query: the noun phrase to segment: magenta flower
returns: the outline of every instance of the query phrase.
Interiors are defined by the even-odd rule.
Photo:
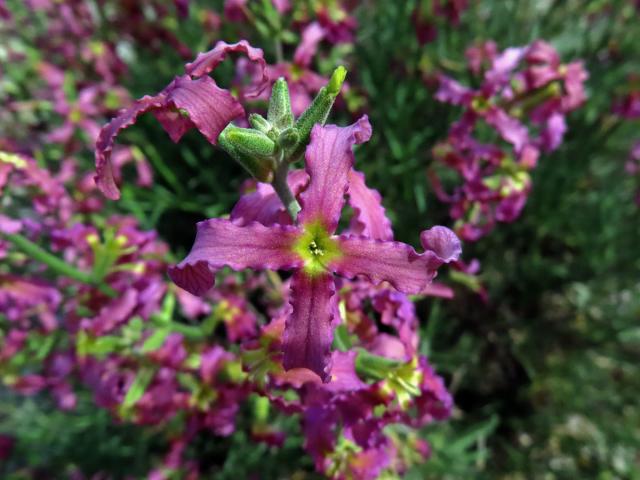
[[[349,177],[353,162],[352,146],[370,139],[371,128],[367,118],[363,117],[353,125],[343,128],[335,126],[314,126],[306,153],[306,171],[310,178],[309,186],[300,196],[302,208],[295,226],[275,224],[267,227],[257,222],[241,225],[225,219],[212,219],[199,223],[195,243],[189,255],[178,265],[170,269],[169,274],[175,283],[194,294],[202,295],[214,285],[214,272],[226,265],[236,270],[248,268],[257,269],[293,270],[290,301],[293,309],[286,323],[283,346],[285,369],[307,367],[326,380],[335,311],[337,307],[334,274],[349,278],[362,275],[375,284],[386,281],[399,291],[413,294],[421,292],[435,276],[437,268],[444,263],[457,259],[461,251],[460,243],[454,233],[445,227],[435,227],[421,233],[421,242],[426,252],[419,254],[410,246],[399,242],[378,240],[356,235],[335,235],[348,187]]]

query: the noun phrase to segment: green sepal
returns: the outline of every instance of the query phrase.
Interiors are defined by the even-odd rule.
[[[250,125],[255,129],[267,135],[273,128],[270,122],[261,115],[256,113],[251,113],[248,118]]]
[[[248,129],[232,126],[228,126],[225,130],[225,136],[228,142],[238,151],[248,156],[269,157],[273,155],[275,150],[275,142],[262,132],[252,129]]]
[[[295,127],[290,127],[281,132],[277,140],[279,147],[286,151],[292,150],[297,147],[300,140],[300,135],[298,131]]]
[[[376,380],[381,380],[386,378],[390,373],[403,365],[401,361],[372,354],[363,349],[358,349],[358,354],[355,360],[355,365],[357,373],[364,378]]]
[[[324,125],[337,96],[340,91],[347,72],[343,66],[339,66],[334,71],[327,85],[320,90],[314,99],[312,103],[298,119],[295,124],[295,128],[297,129],[300,136],[300,142],[290,157],[290,161],[296,161],[304,151],[309,141],[312,128],[317,124]]]
[[[275,168],[275,163],[273,159],[264,157],[259,157],[248,155],[237,149],[227,136],[228,131],[231,127],[236,128],[230,124],[220,135],[218,139],[219,146],[223,149],[255,178],[260,181],[270,183],[273,179],[273,172]],[[267,138],[274,145],[273,141]]]
[[[121,416],[128,418],[131,412],[131,410],[144,394],[149,386],[155,374],[155,370],[149,367],[142,367],[137,373],[127,392],[123,401],[119,407],[118,410]]]
[[[274,83],[268,109],[267,119],[276,129],[281,130],[291,127],[294,119],[292,111],[288,86],[286,81],[283,77],[279,77]]]

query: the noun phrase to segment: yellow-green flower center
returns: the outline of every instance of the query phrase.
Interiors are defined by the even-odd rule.
[[[328,263],[340,257],[341,253],[336,240],[331,237],[324,226],[321,222],[316,221],[303,226],[303,232],[294,244],[293,249],[296,254],[304,261],[304,270],[310,277],[328,271]]]

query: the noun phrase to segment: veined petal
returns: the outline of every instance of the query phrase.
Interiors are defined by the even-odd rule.
[[[255,191],[243,195],[231,211],[230,218],[235,224],[244,225],[256,221],[266,226],[270,226],[275,224],[286,225],[292,223],[291,217],[287,212],[282,202],[276,193],[271,184],[258,182]],[[297,196],[308,185],[309,177],[304,170],[295,170],[288,173],[287,182],[294,196]]]
[[[196,295],[202,295],[214,285],[214,271],[224,266],[237,270],[248,268],[259,269],[289,269],[303,266],[302,262],[293,251],[293,245],[299,234],[295,227],[276,225],[272,227],[266,227],[256,222],[243,226],[237,225],[226,219],[211,219],[198,223],[195,242],[188,256],[177,265],[169,269],[169,276],[180,287]]]
[[[187,64],[185,68],[186,73],[194,77],[201,77],[206,75],[218,66],[226,57],[227,53],[232,52],[244,52],[251,61],[258,64],[262,72],[262,76],[261,80],[255,89],[246,92],[245,96],[250,97],[255,97],[259,95],[269,83],[269,77],[267,71],[267,67],[262,49],[252,47],[245,39],[233,44],[229,44],[223,41],[219,41],[212,50],[203,53],[199,53],[195,61]]]
[[[353,165],[354,157],[352,149],[353,145],[367,141],[371,135],[371,126],[366,115],[349,127],[338,127],[334,125],[322,126],[316,124],[311,133],[311,140],[306,150],[306,164],[305,169],[310,177],[310,185],[300,196],[302,209],[299,215],[299,224],[306,224],[320,221],[331,235],[337,227],[344,201],[344,195],[347,189],[349,171]]]
[[[391,241],[381,241],[360,237],[339,236],[337,240],[339,250],[342,256],[333,261],[331,265],[335,272],[348,278],[352,278],[362,274],[375,284],[385,281],[389,282],[395,289],[408,294],[416,294],[421,292],[432,280],[436,275],[437,268],[443,264],[443,259],[430,249],[419,255],[411,246],[403,243]]]
[[[103,127],[96,142],[96,183],[102,192],[110,199],[118,199],[120,195],[114,177],[111,160],[111,155],[117,135],[124,129],[134,124],[139,115],[152,110],[173,141],[177,142],[188,129],[195,127],[212,143],[216,144],[220,132],[235,118],[243,114],[244,110],[237,100],[227,91],[219,88],[210,76],[195,80],[187,76],[181,76],[174,79],[165,89],[155,96],[146,96],[136,101],[131,107],[120,112],[120,114]]]
[[[381,203],[381,196],[377,190],[371,189],[366,186],[364,174],[352,169],[349,174],[348,195],[348,202],[354,211],[353,219],[351,219],[349,231],[354,234],[380,240],[393,240],[393,233],[390,220],[386,217],[385,210]]]
[[[325,382],[328,378],[329,355],[333,334],[332,322],[336,305],[335,288],[333,276],[328,273],[313,276],[309,276],[299,270],[293,276],[291,286],[291,303],[293,310],[286,322],[283,342],[284,358],[283,364],[285,369],[306,368],[318,374]]]
[[[244,109],[229,91],[219,88],[213,79],[209,76],[193,80],[187,76],[175,77],[173,82],[160,93],[165,93],[167,101],[165,108],[153,111],[155,115],[174,142],[179,141],[186,131],[195,126],[213,145],[217,144],[218,137],[224,128],[234,119],[244,114]]]

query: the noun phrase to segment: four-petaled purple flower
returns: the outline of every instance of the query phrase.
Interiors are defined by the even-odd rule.
[[[248,268],[257,269],[294,270],[291,286],[291,313],[286,323],[283,346],[285,369],[308,368],[327,381],[330,349],[337,305],[333,274],[348,278],[362,275],[375,284],[385,281],[402,293],[415,294],[424,290],[435,276],[439,265],[458,259],[461,252],[460,241],[450,229],[438,226],[422,232],[421,243],[426,252],[418,253],[410,246],[401,242],[377,240],[357,235],[336,235],[354,158],[352,147],[368,140],[372,129],[367,118],[363,117],[353,125],[345,127],[315,125],[311,135],[311,141],[306,151],[306,171],[310,178],[309,186],[299,195],[302,208],[295,225],[274,225],[267,227],[257,222],[241,225],[225,219],[212,219],[199,223],[195,243],[189,255],[168,273],[174,282],[194,294],[201,295],[213,286],[215,271],[225,266],[238,270]]]

